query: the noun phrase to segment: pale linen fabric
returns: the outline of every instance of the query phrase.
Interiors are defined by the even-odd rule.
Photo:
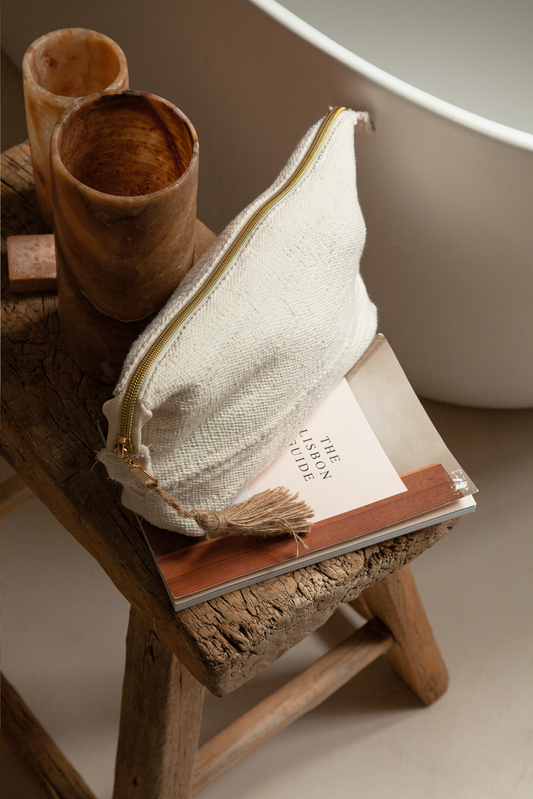
[[[373,339],[376,329],[376,312],[359,274],[359,263],[365,240],[365,227],[357,196],[354,145],[354,126],[369,123],[366,115],[347,110],[338,116],[318,157],[299,184],[265,216],[213,293],[188,321],[174,343],[157,364],[138,404],[133,433],[137,452],[142,454],[146,468],[186,509],[226,509],[249,481],[275,459],[338,380],[352,367]],[[131,349],[113,399],[103,406],[110,423],[108,448],[99,454],[111,477],[123,484],[123,504],[157,526],[199,536],[203,534],[193,521],[183,521],[159,496],[144,487],[112,452],[123,393],[135,366],[152,341],[204,281],[249,216],[288,179],[310,145],[319,123],[306,135],[273,185],[244,211],[228,227],[184,279],[168,302]]]

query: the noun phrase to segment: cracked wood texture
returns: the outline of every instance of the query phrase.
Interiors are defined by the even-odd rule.
[[[447,534],[457,522],[450,521],[277,577],[176,613],[172,609],[147,544],[138,529],[132,514],[120,506],[120,487],[107,479],[104,467],[94,461],[101,444],[98,428],[103,402],[109,398],[109,388],[83,375],[67,356],[59,327],[55,294],[15,295],[8,290],[5,238],[10,235],[47,232],[37,211],[28,143],[9,149],[2,157],[2,236],[3,340],[2,453],[27,484],[74,537],[96,559],[125,598],[149,620],[158,635],[204,686],[220,697],[238,687],[324,623],[341,602],[350,601],[386,575],[397,571]],[[215,237],[199,222],[197,226],[197,255],[204,250]]]

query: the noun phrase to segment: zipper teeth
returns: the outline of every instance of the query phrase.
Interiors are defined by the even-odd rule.
[[[251,216],[213,271],[198,291],[155,340],[135,371],[128,384],[121,408],[118,435],[131,443],[131,432],[135,407],[139,390],[148,372],[162,350],[185,321],[192,314],[222,276],[258,224],[271,209],[276,204],[290,192],[303,176],[318,153],[334,121],[345,108],[337,107],[328,114],[317,133],[310,148],[289,180]]]

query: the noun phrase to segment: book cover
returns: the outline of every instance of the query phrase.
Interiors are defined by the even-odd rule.
[[[296,552],[295,542],[288,537],[265,538],[226,536],[210,541],[204,541],[155,528],[144,520],[139,521],[176,610],[291,570],[469,512],[476,507],[472,495],[477,490],[444,444],[419,402],[384,337],[377,335],[373,344],[351,372],[336,386],[274,463],[262,472],[237,499],[280,485],[298,493],[315,511],[313,526],[305,538],[306,548]]]

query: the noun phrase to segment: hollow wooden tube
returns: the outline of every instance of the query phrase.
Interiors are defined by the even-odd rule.
[[[121,48],[110,38],[98,32],[81,28],[67,28],[48,33],[35,40],[26,51],[23,60],[23,83],[27,126],[33,165],[35,188],[40,212],[47,226],[52,230],[53,220],[50,168],[50,138],[55,125],[67,107],[78,98],[103,90],[122,90],[128,88],[128,72],[126,58]]]
[[[168,101],[147,93],[126,91],[121,93],[101,92],[75,102],[65,111],[51,138],[51,164],[58,288],[58,310],[62,331],[71,356],[84,372],[103,382],[114,383],[118,377],[121,365],[133,341],[170,296],[193,262],[198,173],[198,142],[195,130],[185,115]]]

